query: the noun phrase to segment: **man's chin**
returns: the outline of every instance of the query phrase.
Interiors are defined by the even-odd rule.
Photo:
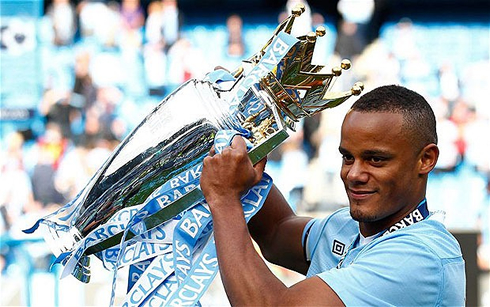
[[[369,214],[360,210],[356,209],[353,209],[351,206],[350,213],[351,216],[355,221],[364,223],[369,222],[373,222],[377,220],[378,220],[378,217],[377,216],[373,214]]]

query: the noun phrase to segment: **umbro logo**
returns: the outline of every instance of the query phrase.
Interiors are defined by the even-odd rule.
[[[332,251],[333,253],[338,255],[341,256],[344,254],[345,248],[345,244],[336,240],[334,240],[333,243]]]

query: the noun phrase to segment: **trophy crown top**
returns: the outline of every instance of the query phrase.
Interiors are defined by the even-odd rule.
[[[300,3],[297,3],[294,8],[291,10],[291,14],[296,17],[298,17],[303,13],[304,13],[306,9],[304,4]]]
[[[318,26],[315,31],[316,35],[320,37],[323,37],[326,33],[326,28],[323,26]]]
[[[261,87],[268,92],[282,112],[290,118],[296,121],[305,116],[311,116],[327,108],[338,106],[352,96],[360,94],[364,87],[361,82],[355,83],[349,91],[337,92],[332,91],[334,81],[341,76],[343,70],[348,70],[352,66],[350,61],[344,58],[338,66],[333,67],[330,72],[325,72],[323,65],[312,65],[312,61],[315,45],[319,37],[325,36],[326,30],[324,26],[319,26],[315,30],[296,38],[297,41],[283,58],[276,68],[260,79]],[[268,48],[272,48],[272,43],[278,36],[286,34],[290,36],[295,18],[301,15],[305,9],[304,5],[298,4],[292,11],[290,16],[283,21],[276,29],[273,35],[262,49],[248,60],[254,65],[258,65]]]

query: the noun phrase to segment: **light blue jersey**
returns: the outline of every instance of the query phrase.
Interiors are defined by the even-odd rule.
[[[327,218],[312,220],[305,229],[310,229],[306,245],[307,258],[312,260],[306,277],[318,276],[330,286],[347,306],[465,306],[465,268],[459,244],[456,240],[446,229],[443,224],[431,216],[414,224],[377,238],[363,246],[359,246],[359,224],[351,218],[348,207],[337,211]]]

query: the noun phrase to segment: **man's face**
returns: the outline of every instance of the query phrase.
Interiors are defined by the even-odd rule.
[[[402,115],[384,112],[374,113],[350,111],[346,116],[341,131],[341,141],[339,149],[343,158],[341,176],[349,199],[351,216],[359,222],[363,235],[372,235],[390,226],[405,216],[420,199],[420,192],[421,182],[418,171],[418,150],[412,146],[406,134],[402,129],[403,119]]]

